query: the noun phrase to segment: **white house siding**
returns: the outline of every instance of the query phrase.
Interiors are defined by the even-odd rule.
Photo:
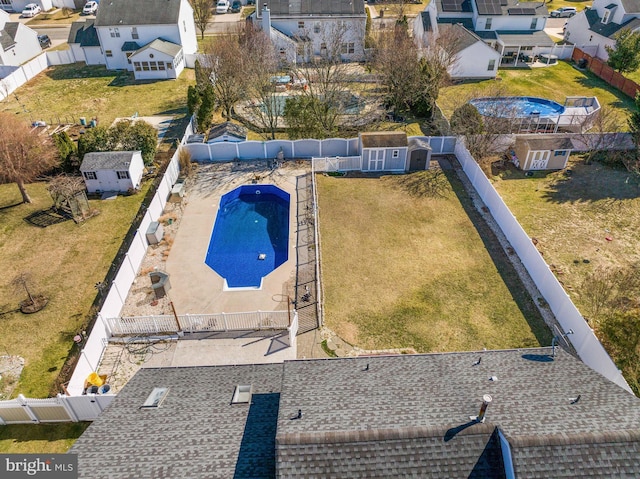
[[[61,8],[65,7],[69,8],[74,9],[76,8],[74,0],[53,0],[51,4],[55,7]]]
[[[594,53],[592,50],[597,49],[593,55],[606,61],[608,58],[608,54],[605,48],[607,45],[611,47],[615,46],[615,41],[607,37],[602,36],[589,30],[589,23],[583,10],[567,21],[567,27],[565,39],[573,44],[578,48],[583,49],[587,48],[589,54]]]
[[[605,11],[605,7],[613,3],[619,5],[612,12],[608,21],[612,23],[620,24],[624,23],[634,17],[635,15],[626,14],[625,10],[621,6],[619,1],[613,0],[594,0],[591,9],[597,11],[599,17],[603,18]]]
[[[156,79],[174,79],[178,77],[184,68],[184,55],[179,54],[177,60],[179,61],[174,66],[174,59],[165,53],[149,48],[138,54],[134,55],[131,59],[133,64],[135,77],[137,80]],[[157,69],[153,70],[154,66]]]
[[[193,14],[193,10],[189,2],[183,1],[181,4],[179,15],[179,23],[180,41],[175,41],[158,34],[154,39],[161,37],[165,40],[171,41],[182,46],[184,54],[195,54],[198,48],[197,43],[197,34]]]
[[[123,170],[102,169],[92,170],[83,170],[83,178],[88,192],[93,193],[110,191],[125,192],[133,188],[139,188],[142,178],[144,170],[144,165],[140,152],[132,157],[128,170],[130,178],[126,179],[118,179],[117,171],[125,171]],[[87,179],[85,175],[85,171],[93,171],[98,179]]]
[[[504,30],[519,31],[542,30],[544,29],[546,22],[546,18],[541,16],[509,15],[499,15],[493,16],[483,15],[477,17],[474,23],[476,31],[486,31],[485,25],[487,18],[491,18],[491,26],[489,31]],[[533,18],[537,19],[535,29],[530,28]]]
[[[100,47],[96,46],[97,47],[87,47],[79,50],[84,50],[84,54],[85,60],[88,65],[105,65],[105,58],[103,53]],[[79,56],[75,58],[80,58]]]
[[[501,57],[500,53],[483,42],[478,41],[457,54],[457,59],[455,63],[451,68],[449,72],[452,78],[460,79],[465,78],[473,79],[492,78],[496,76]],[[488,68],[491,60],[494,60],[494,67],[491,71]]]
[[[14,66],[19,66],[43,52],[42,51],[37,36],[37,32],[20,23],[16,31],[15,40],[16,43],[14,47],[4,52],[0,49],[0,64]]]
[[[20,13],[28,3],[34,3],[39,4],[43,11],[47,11],[51,9],[53,5],[52,4],[52,0],[12,0],[11,3],[14,11]]]

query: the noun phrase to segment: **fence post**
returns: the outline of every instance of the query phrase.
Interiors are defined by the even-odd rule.
[[[228,330],[226,318],[226,315],[223,311],[221,314],[222,315],[224,330],[226,333]]]
[[[79,422],[79,420],[77,416],[68,401],[67,396],[61,395],[63,394],[58,394],[57,397],[60,403],[64,408],[66,413],[70,416],[72,422]]]
[[[24,410],[34,423],[40,423],[39,419],[37,417],[33,412],[27,403],[26,400],[25,396],[21,394],[20,393],[16,399],[19,404],[25,408]]]

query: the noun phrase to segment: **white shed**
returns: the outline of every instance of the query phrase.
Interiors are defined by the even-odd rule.
[[[80,168],[88,193],[114,192],[126,192],[140,187],[144,169],[144,163],[140,151],[124,151],[120,152],[95,152],[85,154]]]

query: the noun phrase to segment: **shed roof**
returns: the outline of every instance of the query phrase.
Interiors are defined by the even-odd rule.
[[[430,144],[425,140],[420,138],[410,138],[408,141],[408,151],[410,152],[416,150],[431,150]]]
[[[177,24],[179,17],[179,11],[182,0],[137,0],[133,2],[130,0],[103,0],[96,14],[95,25],[99,27],[108,26],[112,26],[116,27],[126,25],[158,25],[162,24],[167,25]]]
[[[407,136],[405,132],[366,132],[364,133],[360,133],[360,139],[363,148],[367,148],[404,147],[408,146]]]
[[[93,152],[85,154],[80,169],[82,171],[108,170],[127,169],[130,165],[135,153],[140,154],[140,151],[113,151],[109,152]]]
[[[223,135],[231,135],[238,138],[242,139],[246,139],[247,135],[247,129],[241,125],[236,124],[231,122],[226,122],[213,126],[209,131],[207,138],[208,141],[219,137]]]
[[[554,134],[555,135],[544,135],[537,134],[533,135],[516,135],[516,143],[521,143],[527,146],[529,150],[548,150],[552,151],[557,150],[571,150],[575,148],[570,138],[566,136]]]

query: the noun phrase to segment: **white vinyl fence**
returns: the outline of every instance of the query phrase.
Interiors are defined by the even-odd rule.
[[[21,394],[15,399],[0,402],[0,425],[15,424],[28,424],[63,422],[91,421],[96,419],[100,414],[111,402],[115,396],[107,394],[103,395],[96,395],[90,394],[82,396],[71,396],[59,395],[55,398],[37,399],[26,398]]]
[[[630,392],[630,388],[622,374],[608,354],[546,263],[529,237],[520,225],[484,173],[463,144],[460,141],[456,147],[456,156],[469,179],[514,249],[544,298],[556,317],[564,332],[571,329],[575,332],[567,337],[583,362],[607,378]]]
[[[4,99],[25,83],[36,76],[48,67],[47,58],[46,53],[42,53],[31,60],[18,67],[14,66],[0,66],[0,101]]]
[[[131,287],[144,258],[148,245],[146,238],[146,232],[151,222],[156,221],[162,214],[171,190],[179,175],[179,164],[177,150],[172,158],[153,199],[136,233],[130,248],[115,278],[109,286],[109,291],[102,307],[98,315],[98,319],[90,333],[67,388],[68,392],[73,396],[82,394],[85,378],[91,373],[96,371],[108,342],[110,332],[106,325],[105,319],[119,316]],[[186,130],[181,143],[184,144],[185,138],[192,133],[190,124]]]

